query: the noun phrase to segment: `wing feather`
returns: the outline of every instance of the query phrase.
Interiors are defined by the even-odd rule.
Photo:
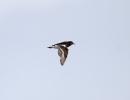
[[[63,46],[59,46],[58,53],[61,59],[60,60],[62,67],[67,57],[68,53],[68,49]]]

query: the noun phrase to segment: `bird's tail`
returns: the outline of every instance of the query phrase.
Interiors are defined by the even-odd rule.
[[[54,48],[50,46],[51,47],[46,47],[49,48]]]

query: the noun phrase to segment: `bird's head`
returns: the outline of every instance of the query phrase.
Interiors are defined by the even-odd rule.
[[[68,47],[75,44],[76,43],[71,42],[73,41],[68,41],[67,46]]]

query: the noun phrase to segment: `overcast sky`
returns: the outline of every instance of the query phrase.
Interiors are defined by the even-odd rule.
[[[0,3],[0,100],[130,100],[130,0],[32,0],[2,0]],[[56,49],[48,49],[47,47],[63,41],[72,41],[77,45],[69,46],[69,52],[68,57],[63,67],[60,64],[60,59]]]

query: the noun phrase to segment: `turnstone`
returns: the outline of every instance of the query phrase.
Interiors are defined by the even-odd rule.
[[[66,48],[74,44],[72,41],[63,41],[65,42],[58,43],[48,47],[49,48],[53,48],[58,49],[58,54],[60,57],[60,62],[63,67],[63,65],[67,57],[68,53],[68,48]]]

